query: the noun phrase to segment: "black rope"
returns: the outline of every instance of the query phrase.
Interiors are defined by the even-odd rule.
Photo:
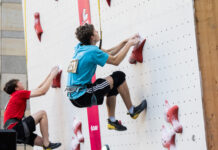
[[[99,48],[100,50],[102,46],[102,39],[100,39]]]

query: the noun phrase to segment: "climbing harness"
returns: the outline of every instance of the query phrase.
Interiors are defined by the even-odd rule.
[[[17,139],[17,142],[24,143],[26,144],[27,142],[28,144],[30,133],[29,129],[25,121],[22,121],[20,120],[16,118],[12,118],[8,120],[7,120],[5,124],[4,125],[4,129],[7,129],[10,125],[14,123],[19,122],[21,121],[22,124],[24,129],[25,138],[23,140],[19,139]]]
[[[65,90],[66,92],[67,90],[67,95],[69,96],[72,94],[70,93],[79,92],[81,90],[83,90],[87,88],[87,85],[75,85],[71,86],[67,86]],[[92,85],[92,92],[91,103],[89,107],[94,106],[92,105],[97,105],[97,99],[94,93],[94,90]]]
[[[15,118],[11,118],[13,119],[9,119],[5,122],[4,127],[4,129],[7,129],[11,124],[21,121]]]

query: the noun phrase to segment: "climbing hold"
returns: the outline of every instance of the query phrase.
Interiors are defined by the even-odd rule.
[[[166,119],[168,123],[169,121],[172,125],[176,133],[182,133],[183,129],[182,125],[179,123],[178,116],[178,111],[179,107],[176,105],[175,105],[171,107],[166,99],[165,103],[167,107],[166,113],[165,117],[166,115]]]
[[[60,88],[61,86],[61,78],[62,70],[59,71],[59,72],[53,80],[52,87],[55,88]]]
[[[176,134],[173,130],[167,129],[166,130],[165,126],[162,126],[162,143],[163,147],[167,148],[169,150],[175,150],[175,138]]]
[[[129,59],[129,63],[132,64],[136,64],[138,62],[142,63],[143,61],[143,57],[142,53],[144,45],[146,41],[146,39],[143,40],[140,36],[139,39],[140,37],[140,42],[135,46],[134,47],[131,55]]]
[[[35,23],[34,27],[39,40],[40,42],[41,40],[41,36],[43,32],[40,22],[40,15],[37,11],[34,16],[35,18]]]
[[[107,0],[108,5],[110,6],[111,4],[111,0]]]
[[[73,137],[72,144],[72,149],[75,150],[80,150],[80,143],[83,143],[84,141],[84,136],[82,134],[81,128],[82,124],[80,120],[79,122],[75,117],[73,120],[73,129],[74,133],[76,136],[77,137]]]
[[[84,136],[82,134],[82,130],[81,129],[82,125],[81,121],[78,121],[75,117],[73,123],[73,128],[74,132],[78,139],[80,143],[83,143],[84,141]]]
[[[80,144],[78,139],[76,138],[78,137],[72,137],[72,144],[71,142],[72,146],[72,150],[80,150]]]

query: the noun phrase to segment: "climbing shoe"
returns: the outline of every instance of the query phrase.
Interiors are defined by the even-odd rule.
[[[103,146],[101,150],[110,150],[109,146],[107,144]]]
[[[140,103],[142,104],[137,105],[139,106],[134,107],[133,112],[133,114],[131,114],[128,112],[127,114],[129,115],[134,119],[138,118],[139,114],[145,109],[147,108],[147,104],[146,100],[144,100]]]
[[[123,131],[127,130],[127,128],[126,127],[122,125],[121,121],[116,120],[115,122],[110,121],[110,119],[108,119],[108,129],[112,130]]]
[[[43,150],[50,150],[55,149],[61,146],[61,143],[51,143],[51,141],[47,147],[43,146]]]

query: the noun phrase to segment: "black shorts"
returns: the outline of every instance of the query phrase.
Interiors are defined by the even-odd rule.
[[[87,89],[86,93],[77,99],[71,101],[73,105],[80,108],[84,107],[88,107],[92,106],[92,101],[91,101],[93,94],[94,94],[97,100],[97,105],[99,105],[103,104],[104,96],[116,96],[118,93],[117,89],[113,88],[114,89],[110,89],[110,86],[107,80],[105,79],[99,78],[92,84],[87,85]]]
[[[27,142],[24,144],[27,144],[33,146],[34,146],[34,141],[37,136],[37,135],[33,133],[36,129],[36,127],[34,119],[32,116],[30,116],[26,118],[21,121],[12,128],[16,131],[17,135],[17,143],[24,143],[19,141],[23,141],[25,140],[25,136],[24,129],[22,122],[26,122],[27,125],[29,129],[30,133],[30,135]]]

